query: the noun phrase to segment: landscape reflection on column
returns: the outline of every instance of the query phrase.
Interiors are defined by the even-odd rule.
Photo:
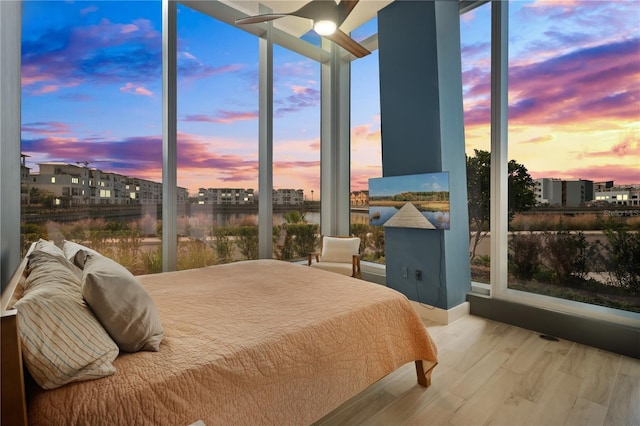
[[[369,221],[371,225],[389,227],[415,228],[426,229],[446,230],[450,229],[449,179],[449,172],[439,172],[421,174],[373,178],[369,179]]]

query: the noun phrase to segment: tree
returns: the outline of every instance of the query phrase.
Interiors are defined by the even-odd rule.
[[[475,149],[473,157],[466,157],[470,239],[471,248],[470,255],[471,259],[475,258],[477,246],[485,238],[489,231],[490,217],[490,189],[491,179],[490,175],[491,159],[491,152]],[[517,213],[530,209],[535,203],[534,183],[525,166],[518,163],[514,160],[510,160],[508,164],[508,189],[509,199],[508,208],[509,220]]]

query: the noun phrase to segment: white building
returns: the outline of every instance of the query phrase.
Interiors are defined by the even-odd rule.
[[[605,202],[610,204],[626,206],[640,206],[640,185],[632,185],[628,186],[615,186],[595,192],[595,200],[601,202]]]
[[[273,205],[299,205],[303,204],[304,198],[304,191],[301,189],[279,189],[272,191]]]
[[[203,205],[246,205],[255,203],[254,196],[254,189],[226,188],[200,188],[198,194],[198,204]]]
[[[22,168],[22,182],[26,195],[33,188],[48,192],[54,196],[54,205],[60,205],[135,204],[160,204],[162,200],[162,184],[154,181],[122,175],[117,173],[105,172],[95,168],[59,162],[39,163],[40,172],[36,173],[25,173],[26,166]],[[178,203],[185,203],[188,198],[188,189],[178,187]],[[28,194],[23,198],[28,203]]]

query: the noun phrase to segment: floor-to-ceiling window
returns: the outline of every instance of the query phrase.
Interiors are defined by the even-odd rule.
[[[178,201],[177,231],[178,235],[177,268],[183,269],[230,262],[237,260],[257,258],[258,171],[258,41],[256,37],[232,26],[184,6],[178,6],[178,98],[177,177],[178,187],[187,188],[189,195],[187,199]]]
[[[320,209],[320,63],[279,46],[274,46],[273,97],[273,194],[274,257],[285,260],[306,258],[307,254],[315,251],[319,235]]]
[[[119,2],[27,2],[22,3],[22,115],[21,234],[24,246],[40,237],[60,243],[66,238],[90,246],[115,259],[136,274],[158,270],[158,262],[147,257],[148,249],[157,243],[157,230],[162,199],[161,96],[161,11],[156,2],[133,2],[124,7]]]
[[[384,244],[384,227],[370,225],[369,214],[369,179],[382,177],[382,163],[380,105],[379,57],[377,48],[371,54],[353,61],[351,65],[351,122],[350,147],[351,157],[350,180],[350,233],[361,238],[361,251],[363,260],[384,264],[385,259]],[[351,35],[354,39],[361,41],[377,33],[377,17],[353,31]]]
[[[469,203],[470,255],[472,281],[486,284],[490,283],[490,201],[491,98],[491,4],[489,3],[461,15],[461,51],[463,82],[463,100],[465,119],[465,146],[467,169],[467,186]]]
[[[571,3],[550,1],[546,2],[514,2],[509,5],[509,195],[508,288],[535,300],[540,295],[571,301],[603,306],[640,313],[640,143],[640,110],[637,99],[640,92],[640,20],[636,3],[595,1]]]
[[[351,225],[351,234],[360,237],[362,244],[361,250],[363,260],[375,262],[384,264],[384,227],[370,225],[369,216],[369,179],[382,177],[381,137],[380,126],[380,105],[378,59],[378,50],[369,55],[351,63],[351,182],[350,197],[351,211],[350,215]]]

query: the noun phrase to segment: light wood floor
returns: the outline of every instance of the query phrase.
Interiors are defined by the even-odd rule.
[[[565,340],[556,342],[544,340],[535,332],[474,316],[468,316],[447,326],[425,322],[438,348],[439,365],[434,370],[431,387],[426,389],[417,385],[414,363],[410,363],[381,380],[319,421],[317,426],[336,425],[597,425],[640,425],[640,360],[623,356]]]

